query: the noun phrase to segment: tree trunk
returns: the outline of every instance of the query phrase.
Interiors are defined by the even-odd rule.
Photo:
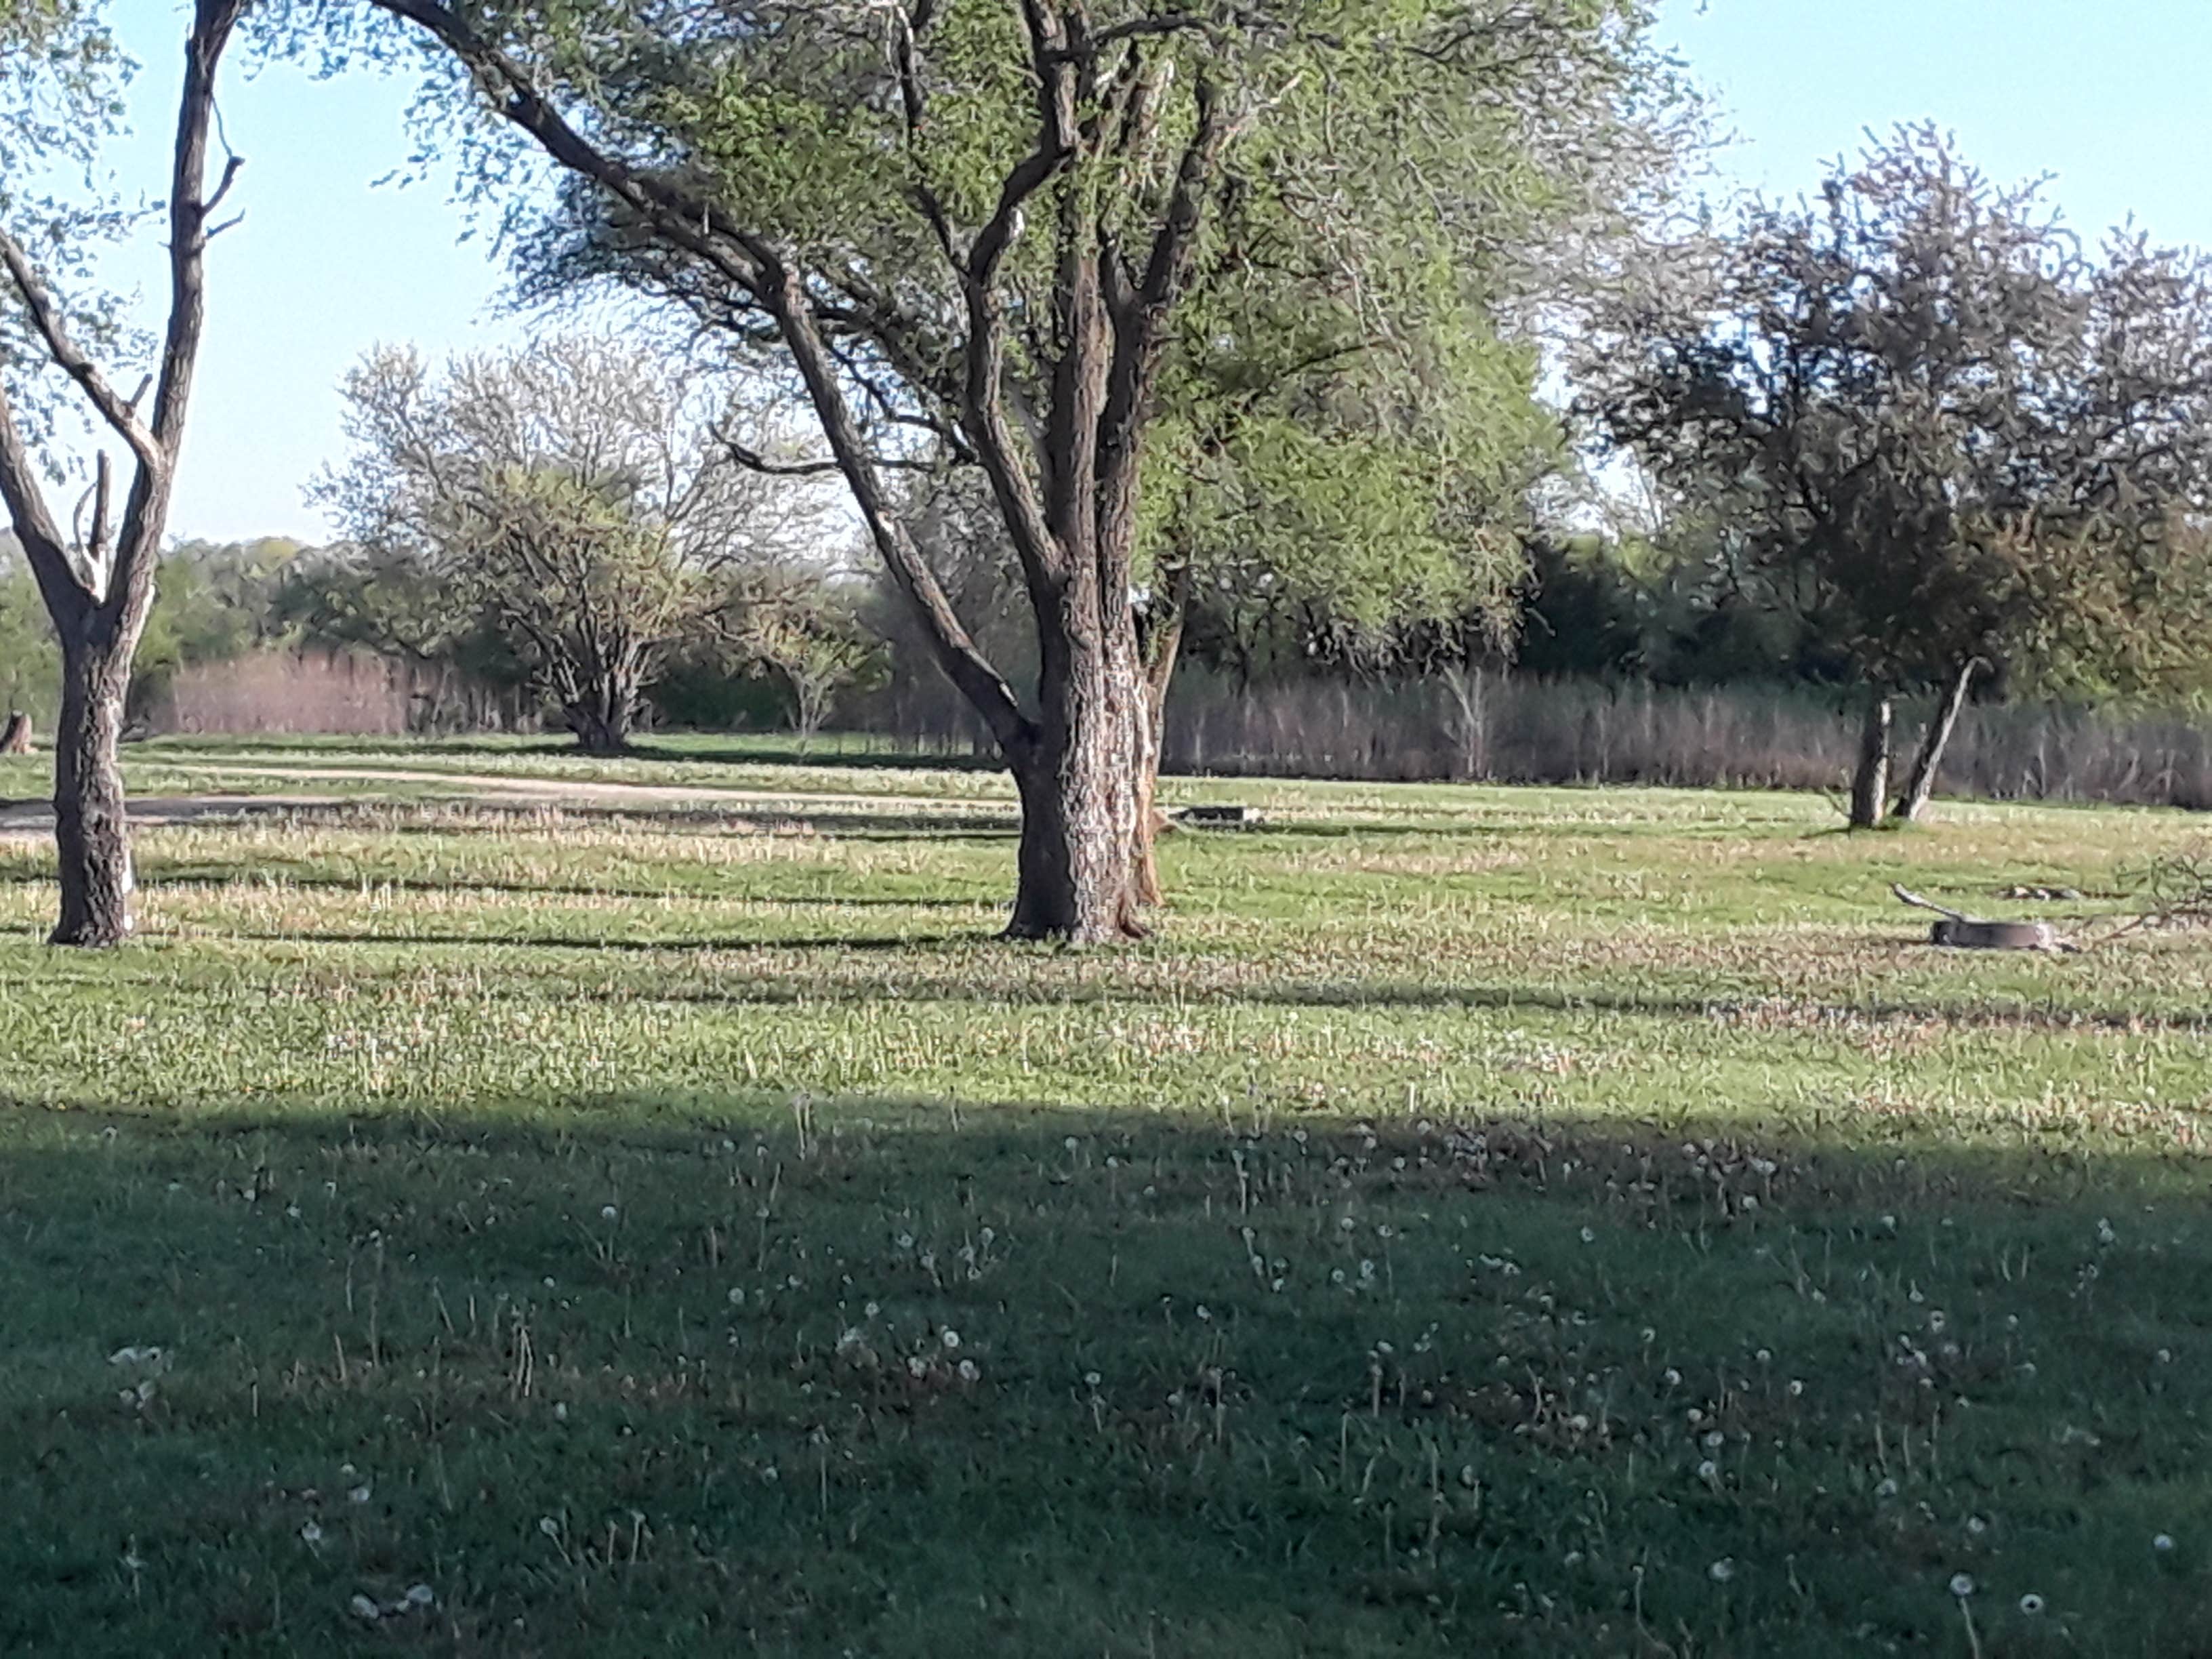
[[[1887,690],[1875,690],[1870,696],[1863,727],[1857,760],[1853,779],[1849,823],[1851,829],[1874,828],[1879,824],[1887,802],[1893,727],[1893,700]]]
[[[59,945],[104,947],[122,944],[133,930],[131,900],[135,886],[124,789],[118,757],[128,679],[129,653],[108,643],[79,641],[64,647],[62,706],[55,735],[55,814],[61,901],[59,920],[49,942]]]
[[[1141,775],[1144,769],[1146,702],[1132,638],[1122,629],[1104,640],[1079,641],[1054,652],[1039,684],[1042,717],[1034,744],[1013,769],[1023,809],[1016,902],[1006,936],[1091,944],[1144,936],[1135,882]]]
[[[1137,901],[1146,906],[1159,905],[1164,897],[1157,861],[1157,840],[1165,821],[1157,805],[1158,781],[1164,739],[1165,707],[1183,635],[1190,573],[1188,558],[1179,561],[1164,577],[1160,611],[1144,636],[1144,746],[1138,767],[1138,805],[1131,884]]]
[[[583,752],[596,757],[617,757],[627,752],[636,699],[627,689],[611,682],[593,688],[586,696],[566,704],[563,714]]]
[[[30,718],[20,710],[9,714],[3,730],[0,728],[0,755],[27,755],[33,751],[33,733]]]
[[[1960,670],[1936,716],[1931,720],[1908,777],[1907,784],[1894,805],[1893,815],[1899,822],[1917,822],[1932,795],[1942,758],[1969,696],[1973,678],[1984,665],[1980,659],[1973,659]]]

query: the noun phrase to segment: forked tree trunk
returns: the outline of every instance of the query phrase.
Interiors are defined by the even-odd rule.
[[[1146,702],[1132,639],[1122,637],[1073,641],[1055,653],[1040,682],[1041,717],[1034,744],[1014,772],[1023,810],[1016,899],[1007,937],[1092,944],[1144,936],[1135,884]]]
[[[584,752],[597,757],[616,757],[626,752],[632,731],[636,699],[631,690],[611,683],[592,688],[585,696],[572,701],[564,706],[563,715]]]
[[[1893,815],[1899,822],[1917,822],[1933,794],[1942,761],[1968,698],[1974,676],[1985,665],[1981,659],[1973,659],[1962,667],[1949,688],[1942,706],[1928,726],[1903,790],[1894,805]]]
[[[62,945],[106,947],[124,942],[135,927],[130,902],[135,886],[124,788],[118,755],[129,675],[129,651],[111,640],[97,639],[64,644],[62,704],[55,736],[55,811],[60,892],[59,920],[49,942]]]
[[[1893,730],[1893,699],[1887,690],[1876,690],[1870,696],[1863,723],[1852,785],[1849,823],[1851,829],[1875,828],[1880,823],[1887,803]]]

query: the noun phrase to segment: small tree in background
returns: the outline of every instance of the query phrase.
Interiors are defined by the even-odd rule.
[[[1816,204],[1754,204],[1735,232],[1678,250],[1663,281],[1618,297],[1583,352],[1583,411],[1648,469],[1681,512],[1707,517],[1774,603],[1794,605],[1850,663],[1866,690],[1864,734],[1852,789],[1851,823],[1873,825],[1888,804],[1894,697],[1929,686],[1943,693],[1894,810],[1911,819],[1932,791],[1942,751],[1978,673],[1998,672],[2014,684],[2144,686],[2204,647],[2208,600],[2195,522],[2212,504],[2212,269],[2199,254],[2155,248],[2136,232],[2115,233],[2094,258],[2040,201],[2037,185],[2000,190],[1961,162],[1932,129],[1911,129],[1830,176]]]
[[[31,175],[40,161],[86,161],[91,140],[113,125],[115,56],[103,33],[75,5],[0,1],[0,497],[58,636],[63,683],[53,747],[60,908],[53,944],[112,946],[131,932],[134,880],[118,750],[135,653],[149,617],[204,322],[204,260],[217,210],[240,166],[233,155],[211,190],[207,180],[218,67],[246,0],[195,0],[189,25],[166,210],[169,301],[155,371],[136,394],[125,395],[94,355],[116,340],[101,307],[72,304],[56,287],[56,276],[80,276],[88,247],[125,222],[111,207],[23,203],[7,194],[11,180]],[[64,474],[51,414],[62,396],[128,451],[131,471],[118,505],[108,454],[101,452],[77,514],[66,530],[46,488]],[[39,223],[41,234],[27,244],[5,222],[18,218]]]
[[[773,447],[766,414],[705,400],[683,368],[657,354],[602,340],[560,339],[505,358],[462,357],[438,374],[409,350],[375,351],[345,382],[354,454],[317,492],[350,538],[349,575],[316,583],[316,630],[434,660],[494,642],[522,681],[552,703],[587,753],[614,754],[626,747],[652,684],[677,655],[708,641],[739,642],[783,597],[790,571],[818,556],[830,528],[818,489],[763,475],[732,453]]]
[[[880,676],[887,650],[882,641],[866,632],[854,607],[820,583],[778,595],[755,607],[753,619],[742,635],[740,651],[751,664],[780,679],[787,695],[791,726],[804,753],[823,728],[841,693],[862,687]]]

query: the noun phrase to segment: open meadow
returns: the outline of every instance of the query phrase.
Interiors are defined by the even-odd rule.
[[[1492,1655],[2212,1655],[2212,934],[2144,928],[2074,956],[1936,951],[1892,881],[1970,911],[2046,916],[2087,940],[2116,932],[2129,872],[2203,833],[2181,813],[1942,803],[1923,829],[1847,837],[1817,796],[1170,781],[1167,803],[1249,802],[1264,821],[1164,842],[1170,906],[1148,943],[1083,952],[994,943],[1012,881],[1012,795],[998,773],[670,744],[610,763],[515,744],[247,745],[171,738],[127,753],[131,788],[166,813],[138,839],[143,938],[118,953],[49,951],[52,849],[31,807],[0,817],[0,1651],[47,1654]],[[0,801],[46,794],[45,759],[0,760]],[[2055,903],[1999,897],[2018,885],[2081,890]]]

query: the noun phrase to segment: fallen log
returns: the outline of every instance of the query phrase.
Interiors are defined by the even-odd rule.
[[[2042,921],[1998,921],[1973,918],[1914,894],[1900,884],[1893,884],[1893,893],[1905,904],[1935,912],[1941,918],[1930,928],[1930,944],[1945,948],[1992,950],[2026,950],[2072,954],[2081,948],[2063,939],[2051,923]]]

